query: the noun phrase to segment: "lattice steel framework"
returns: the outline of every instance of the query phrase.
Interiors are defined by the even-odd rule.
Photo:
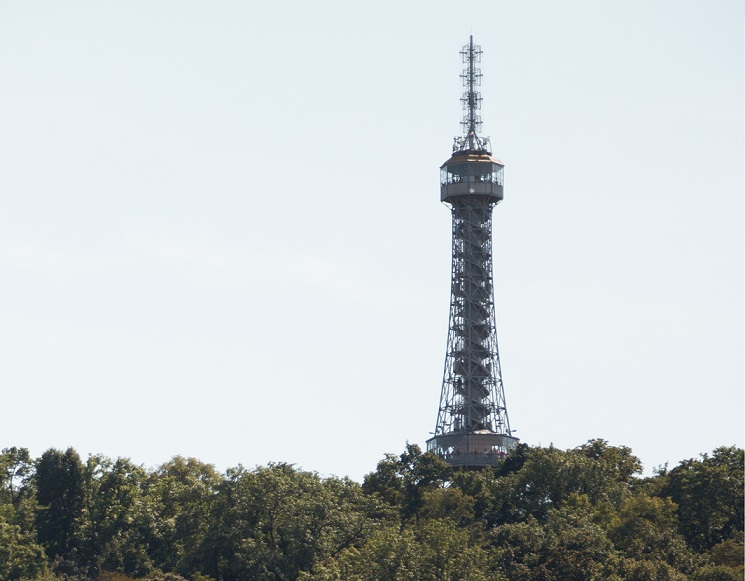
[[[464,430],[470,431],[483,430],[499,433],[511,433],[505,403],[497,341],[492,278],[492,210],[495,202],[484,196],[460,198],[452,204],[452,277],[449,334],[441,401],[435,434]]]
[[[465,111],[463,120],[464,136],[456,138],[453,156],[441,167],[441,200],[451,207],[452,219],[452,277],[448,341],[440,403],[434,435],[427,443],[428,450],[435,453],[455,466],[472,467],[496,465],[517,442],[512,433],[506,407],[497,339],[493,284],[492,239],[492,210],[503,198],[503,164],[488,151],[489,140],[476,135],[482,121],[475,111],[480,107],[481,97],[474,89],[482,73],[473,65],[480,60],[481,51],[472,38],[462,51],[466,65],[462,77],[468,89],[462,97]]]

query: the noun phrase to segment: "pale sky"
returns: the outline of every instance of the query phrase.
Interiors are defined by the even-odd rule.
[[[439,171],[460,128],[460,49],[471,33],[483,49],[483,129],[505,167],[505,199],[494,214],[494,274],[499,341],[508,411],[515,435],[528,444],[572,448],[596,437],[631,447],[650,471],[725,445],[743,445],[743,39],[745,8],[740,1],[524,2],[179,2],[0,2],[0,447],[24,446],[37,456],[50,446],[127,457],[152,468],[179,453],[225,467],[283,461],[317,472],[363,478],[387,452],[401,453],[407,441],[423,445],[435,425],[447,336],[450,265],[450,213],[439,201]]]

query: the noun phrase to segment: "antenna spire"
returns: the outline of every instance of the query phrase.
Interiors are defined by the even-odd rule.
[[[475,65],[481,62],[482,51],[480,45],[474,45],[473,36],[471,34],[468,45],[464,45],[460,53],[465,66],[460,76],[466,90],[462,95],[461,100],[464,113],[461,123],[464,133],[463,137],[455,137],[453,151],[478,150],[489,151],[489,139],[477,136],[482,126],[480,111],[482,98],[480,92],[475,88],[481,85],[482,70]]]

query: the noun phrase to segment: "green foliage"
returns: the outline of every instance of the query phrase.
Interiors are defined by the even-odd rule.
[[[430,520],[420,525],[416,536],[422,548],[423,561],[422,566],[422,579],[441,580],[480,580],[495,579],[487,574],[488,556],[486,552],[463,527],[459,526],[450,518]]]
[[[675,504],[668,498],[658,498],[640,494],[628,499],[621,507],[615,520],[609,528],[608,534],[615,546],[627,556],[637,560],[662,561],[682,570],[690,570],[694,558],[676,530]]]
[[[389,454],[378,465],[376,472],[368,474],[365,478],[362,486],[365,493],[370,494],[376,494],[383,500],[393,506],[399,507],[404,518],[409,518],[416,515],[422,504],[423,495],[426,491],[442,487],[453,477],[453,468],[435,455],[430,453],[422,453],[421,449],[416,445],[407,444],[406,449],[398,458]]]
[[[386,527],[378,529],[362,547],[351,547],[343,551],[338,558],[317,568],[314,572],[301,575],[300,579],[323,581],[339,580],[370,581],[399,580],[404,581],[456,581],[465,580],[476,581],[499,580],[499,576],[488,570],[488,556],[485,550],[474,544],[468,533],[455,525],[450,519],[442,520],[430,520],[420,526]]]
[[[742,581],[743,577],[743,572],[742,568],[736,569],[721,565],[710,565],[702,568],[696,572],[690,577],[691,581]]]
[[[30,534],[22,532],[18,525],[7,523],[0,513],[0,580],[11,581],[23,578],[33,578],[46,572],[47,568],[46,557],[41,546],[36,543]]]
[[[678,521],[679,530],[691,547],[698,551],[704,551],[727,539],[737,537],[742,541],[744,502],[743,492],[745,485],[743,474],[744,469],[743,450],[732,447],[721,447],[714,450],[712,456],[702,455],[701,460],[692,459],[684,461],[666,475],[666,482],[661,492],[669,497],[679,506]]]
[[[352,547],[344,550],[337,560],[323,567],[315,575],[304,578],[326,581],[334,580],[367,581],[388,579],[398,581],[415,581],[421,579],[423,574],[423,557],[412,530],[399,530],[396,526],[376,530],[361,548]]]
[[[310,571],[313,564],[365,540],[376,526],[376,514],[380,513],[377,500],[366,497],[358,484],[346,479],[331,478],[324,481],[315,474],[298,471],[285,463],[248,471],[242,468],[229,470],[212,513],[212,525],[205,540],[205,573],[220,579],[294,579],[302,571]]]
[[[146,476],[145,470],[126,459],[113,460],[101,455],[89,456],[83,471],[85,492],[81,533],[84,540],[80,544],[79,560],[94,575],[102,570],[119,571],[134,575],[144,574],[151,568],[136,525],[142,500],[142,491]]]
[[[451,466],[432,453],[422,453],[418,445],[407,444],[406,449],[401,455],[399,461],[399,472],[402,478],[404,495],[403,504],[403,517],[410,517],[415,515],[421,506],[423,494],[427,491],[443,487],[452,477],[453,470]]]
[[[545,542],[546,533],[540,523],[533,517],[529,517],[522,522],[504,524],[490,530],[490,540],[500,569],[506,572],[508,578],[518,581],[532,578],[531,572],[537,569],[543,559],[541,552]]]
[[[710,561],[714,564],[727,566],[735,568],[739,567],[743,567],[745,559],[745,543],[729,539],[714,546],[710,553]]]
[[[33,462],[30,456],[28,449],[12,447],[3,449],[0,455],[0,497],[3,502],[10,503],[16,508],[21,500],[29,479],[33,472]]]
[[[714,546],[708,556],[709,563],[704,566],[694,573],[691,578],[695,581],[721,581],[742,580],[745,574],[744,565],[744,559],[745,545],[741,542],[729,539]]]
[[[436,488],[438,489],[428,490],[423,493],[419,513],[424,520],[441,519],[448,519],[461,526],[466,526],[474,521],[474,508],[475,502],[473,498],[464,494],[457,488]]]
[[[199,568],[200,547],[205,540],[209,525],[212,508],[223,479],[212,465],[203,463],[196,459],[177,456],[150,474],[146,482],[146,493],[143,499],[146,518],[143,524],[150,555],[162,568],[186,574]]]
[[[183,577],[175,573],[162,573],[151,577],[148,581],[188,581]]]
[[[400,468],[400,461],[394,454],[386,454],[384,459],[378,462],[376,471],[365,476],[363,481],[362,488],[365,493],[369,495],[375,494],[382,500],[392,506],[398,507],[402,505],[404,495],[403,484],[403,479]]]
[[[119,572],[113,571],[103,571],[96,577],[96,581],[136,581],[131,577]]]
[[[24,448],[5,448],[0,455],[0,581],[103,581],[384,580],[513,580],[517,581],[664,580],[726,581],[743,578],[743,450],[724,447],[648,478],[636,478],[642,465],[628,448],[595,440],[571,450],[518,445],[499,468],[456,472],[448,464],[408,443],[401,455],[386,455],[360,485],[347,479],[326,478],[280,463],[248,470],[240,466],[220,475],[211,465],[178,456],[150,472],[126,459],[91,455],[84,464],[74,450],[48,450],[35,461]]]
[[[612,578],[618,568],[618,556],[602,528],[593,522],[591,506],[586,495],[573,495],[562,507],[549,509],[544,524],[531,517],[525,522],[501,525],[494,530],[493,541],[502,568],[509,579],[522,580],[583,580]]]
[[[83,466],[79,456],[75,450],[71,448],[64,452],[52,449],[45,451],[37,463],[35,477],[36,493],[39,505],[36,520],[38,539],[44,547],[48,556],[52,558],[72,559],[79,547],[82,536],[81,529],[85,496]]]
[[[622,561],[619,571],[620,577],[625,581],[683,581],[688,578],[676,570],[666,563],[657,561],[657,562],[627,558]]]
[[[611,447],[603,440],[591,440],[588,444],[569,451],[562,451],[551,446],[547,448],[523,448],[519,450],[519,468],[492,482],[493,496],[502,503],[495,503],[488,517],[491,524],[502,522],[518,522],[530,515],[545,521],[550,510],[559,506],[575,494],[587,495],[593,504],[606,501],[617,506],[631,494],[630,487],[633,475],[641,470],[641,462],[625,447]]]
[[[35,541],[36,537],[35,522],[38,507],[34,488],[31,483],[34,472],[34,462],[26,448],[4,448],[0,454],[0,515],[7,524],[17,525],[24,536]]]
[[[600,439],[595,439],[575,449],[576,453],[595,461],[593,472],[600,472],[604,479],[629,483],[633,476],[641,472],[642,468],[641,461],[633,455],[630,448],[623,446],[617,447],[609,446],[607,441]]]

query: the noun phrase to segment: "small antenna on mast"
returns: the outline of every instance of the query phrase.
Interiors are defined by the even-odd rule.
[[[464,114],[461,124],[465,135],[455,138],[453,151],[478,150],[489,150],[489,139],[478,137],[477,133],[481,130],[482,124],[480,113],[482,98],[480,92],[475,88],[481,86],[481,69],[475,66],[481,62],[482,51],[480,45],[473,44],[473,35],[470,35],[469,44],[463,46],[460,52],[463,62],[466,66],[460,76],[466,89],[461,98]]]

